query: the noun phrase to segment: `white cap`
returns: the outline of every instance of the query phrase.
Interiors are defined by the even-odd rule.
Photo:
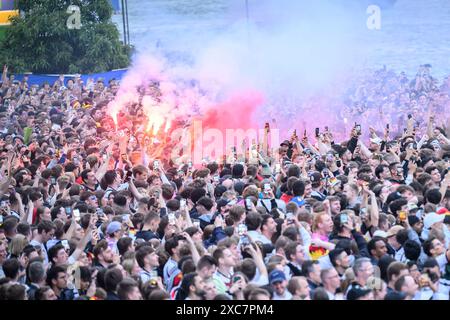
[[[382,143],[382,139],[381,139],[377,137],[376,138],[372,138],[369,140],[373,143],[380,145]]]
[[[373,237],[378,237],[387,238],[388,236],[388,235],[385,231],[381,230],[376,230],[373,235]]]
[[[432,212],[434,213],[430,213],[425,216],[423,221],[424,223],[424,229],[427,230],[431,228],[433,224],[440,222],[443,222],[445,215],[439,214]]]

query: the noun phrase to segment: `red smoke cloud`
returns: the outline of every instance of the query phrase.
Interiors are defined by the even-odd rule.
[[[253,116],[264,102],[264,98],[262,93],[255,91],[248,91],[244,92],[239,92],[234,94],[226,101],[210,107],[203,116],[196,120],[201,120],[203,128],[212,128],[217,129],[225,133],[225,129],[241,129],[245,130],[251,128],[257,128],[255,120]]]

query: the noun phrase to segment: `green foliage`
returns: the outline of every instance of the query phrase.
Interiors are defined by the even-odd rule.
[[[122,44],[119,40],[120,36],[118,30],[111,20],[113,10],[108,0],[21,0],[17,3],[21,14],[13,19],[0,46],[0,65],[7,64],[14,73],[21,73],[30,71],[36,73],[94,73],[127,67],[130,62],[131,48]],[[66,24],[70,15],[66,12],[69,5],[76,5],[80,7],[81,15],[81,29],[69,29]]]

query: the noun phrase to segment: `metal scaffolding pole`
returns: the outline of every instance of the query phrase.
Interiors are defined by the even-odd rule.
[[[123,29],[124,45],[127,45],[127,37],[126,26],[125,9],[125,0],[121,0],[122,15],[123,25]]]
[[[128,0],[125,0],[125,15],[126,25],[127,39],[128,43],[126,44],[130,45],[131,41],[130,40],[129,25],[128,16]]]

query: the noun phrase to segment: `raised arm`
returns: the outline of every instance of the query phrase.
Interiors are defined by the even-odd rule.
[[[258,247],[250,236],[247,237],[251,240],[251,245],[247,246],[246,249],[248,252],[252,257],[259,271],[261,276],[267,278],[268,276],[268,272],[263,259],[262,254],[259,247]]]
[[[71,239],[73,235],[76,230],[77,226],[77,224],[74,218],[72,218],[71,223],[68,230],[67,231],[63,236],[62,239],[66,239],[69,240]]]
[[[138,201],[145,197],[141,194],[139,192],[135,186],[133,177],[131,178],[129,182],[129,189],[132,193],[134,198],[136,198]]]
[[[263,140],[262,154],[266,156],[268,155],[268,135],[270,131],[270,127],[269,123],[267,123],[265,124]]]
[[[358,143],[360,147],[361,152],[368,158],[370,158],[372,155],[372,153],[367,147],[360,139],[358,142]]]
[[[21,222],[27,221],[26,220],[24,206],[23,207],[22,199],[21,195],[19,193],[15,192],[14,195],[18,203],[18,211],[20,218]]]
[[[441,184],[440,190],[442,197],[441,201],[443,201],[445,197],[446,192],[450,184],[450,171],[448,171],[443,180]]]
[[[95,178],[96,176],[97,181],[101,181],[101,180],[105,174],[108,169],[110,160],[112,156],[112,150],[111,152],[112,146],[112,144],[108,149],[107,155],[106,156],[106,160],[103,162],[95,173]]]
[[[76,248],[72,254],[71,257],[76,261],[84,250],[91,239],[92,237],[92,231],[94,228],[94,222],[92,221],[95,221],[93,217],[91,217],[91,221],[89,226],[86,231],[83,237],[78,243]]]
[[[187,232],[182,232],[181,235],[185,237],[191,252],[193,261],[195,265],[197,265],[200,259],[200,255],[194,242],[190,236]]]
[[[374,192],[370,190],[368,190],[368,192],[370,196],[371,201],[370,208],[370,216],[371,226],[377,227],[379,223],[379,209],[376,196]]]

